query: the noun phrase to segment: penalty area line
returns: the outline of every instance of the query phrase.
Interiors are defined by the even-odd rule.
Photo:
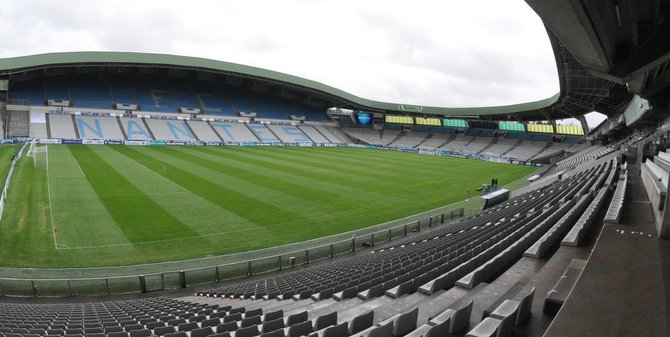
[[[48,145],[45,145],[46,174],[47,182],[47,192],[50,216],[50,219],[54,244],[55,249],[58,250],[60,245],[57,239],[57,231],[54,222],[53,208],[52,203],[50,183],[49,164]]]

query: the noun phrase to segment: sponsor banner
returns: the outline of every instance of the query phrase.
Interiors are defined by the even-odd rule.
[[[101,139],[83,139],[82,142],[82,144],[91,145],[104,145],[105,143],[105,141]]]
[[[419,154],[430,155],[438,155],[439,153],[437,151],[433,150],[419,149],[418,152]]]
[[[166,141],[162,140],[150,140],[148,143],[148,145],[157,146],[164,146],[168,143]]]
[[[488,161],[499,163],[503,163],[508,164],[509,162],[510,161],[504,158],[492,157],[488,158]]]
[[[212,141],[204,143],[204,145],[209,146],[220,146],[225,144],[221,142],[217,142]]]
[[[298,146],[306,147],[310,147],[314,145],[313,143],[298,143]]]
[[[320,146],[327,147],[335,147],[340,146],[339,144],[329,143],[321,143]]]
[[[147,145],[147,141],[145,140],[126,140],[125,143],[125,145],[133,145],[142,146]]]
[[[82,140],[80,139],[62,139],[61,142],[61,144],[82,144]]]
[[[243,142],[238,145],[243,146],[253,147],[258,145],[258,143],[252,142]]]
[[[186,145],[186,142],[185,141],[181,141],[169,140],[168,142],[167,140],[167,145]]]
[[[42,144],[61,144],[61,139],[39,139],[39,143]]]
[[[112,145],[123,145],[124,143],[124,141],[122,140],[107,140],[106,139],[105,144]]]

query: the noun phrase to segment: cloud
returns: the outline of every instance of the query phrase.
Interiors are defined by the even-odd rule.
[[[506,2],[491,0],[464,1],[438,0],[412,2],[391,0],[385,1],[315,1],[297,0],[197,1],[150,0],[144,1],[117,0],[92,1],[74,0],[64,3],[51,1],[24,0],[9,2],[0,8],[0,42],[3,46],[0,58],[47,52],[91,50],[153,52],[203,57],[267,68],[318,81],[369,99],[421,105],[449,107],[503,105],[544,99],[558,92],[556,66],[544,27],[533,11],[522,1]]]

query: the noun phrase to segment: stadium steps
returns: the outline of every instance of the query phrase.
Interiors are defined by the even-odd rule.
[[[485,146],[478,152],[476,153],[481,153],[485,152],[485,151],[498,143],[498,138],[494,137],[491,142],[490,142]],[[465,145],[467,146],[471,143],[477,139],[477,137],[473,137],[473,139]]]
[[[266,126],[266,127],[269,131],[275,138],[281,142],[282,142],[282,138],[279,137],[271,128]]]
[[[470,137],[470,140],[465,143],[464,146],[465,147],[469,146],[472,143],[476,141],[477,141],[478,137],[476,136],[467,136],[465,137]],[[497,142],[496,138],[492,139],[492,143],[493,141]]]
[[[200,139],[197,134],[192,128],[189,123],[185,122],[184,123],[186,127],[197,141],[200,141]]]
[[[390,145],[407,135],[408,135],[408,132],[403,130],[401,130],[398,134],[393,140],[386,144],[384,145],[386,146]],[[383,130],[381,134],[380,132],[380,135],[383,135]]]
[[[318,316],[332,311],[337,310],[341,320],[348,320],[361,314],[374,310],[375,312],[375,323],[389,317],[398,312],[383,314],[390,305],[397,300],[386,297],[380,297],[365,301],[359,298],[340,301],[332,305],[315,310],[314,311],[314,315]]]
[[[318,126],[314,126],[318,128],[324,128],[319,130],[321,131],[324,130],[332,135],[332,137],[326,137],[329,138],[333,138],[336,140],[338,139],[338,135],[343,141],[344,139],[344,143],[355,143],[355,139],[344,132],[339,128],[335,127]],[[330,141],[335,142],[341,143],[341,141]],[[322,134],[326,135],[326,134],[322,132]]]
[[[46,126],[47,138],[51,139],[52,138],[51,135],[50,118],[50,114],[45,114]]]
[[[79,139],[81,138],[80,134],[79,129],[76,122],[75,115],[70,115],[72,122],[75,134],[77,139]]]
[[[509,153],[516,149],[517,148],[522,145],[522,140],[518,140],[515,144],[506,151],[500,154],[502,155],[499,156],[505,156],[505,154]]]
[[[16,137],[29,137],[30,131],[30,115],[28,111],[11,111],[9,114],[7,124],[5,127],[7,128],[7,138]]]
[[[185,85],[189,95],[193,98],[193,101],[200,110],[201,108],[201,111],[205,111],[205,107],[202,105],[202,101],[198,99],[196,99],[195,91],[194,91],[191,83],[190,82],[186,82]]]
[[[415,148],[418,148],[423,144],[433,137],[434,133],[430,132],[431,133],[428,133],[424,139],[415,146]]]
[[[296,128],[302,132],[305,137],[310,140],[310,142],[314,143],[315,144],[317,143],[314,139],[307,134],[300,126],[296,126]]]
[[[530,158],[528,160],[546,159],[550,158],[564,152],[564,150],[562,151],[558,151],[550,153],[544,154],[543,153],[548,150],[552,147],[554,143],[550,141],[546,142],[545,146],[537,154]]]
[[[119,117],[115,117],[116,120],[118,124],[122,134],[124,138],[124,140],[128,140],[128,137],[126,131],[123,126],[121,121]]]
[[[151,129],[146,121],[146,119],[142,118],[142,122],[145,128],[149,134],[152,140],[156,140],[156,138],[153,133]]]
[[[221,142],[224,142],[224,140],[221,136],[211,124],[210,120],[209,122],[208,120],[206,123],[214,133]]]
[[[306,132],[306,126],[303,126],[297,125],[298,129],[314,143],[320,143],[322,142],[318,142],[313,138],[308,135],[309,132]],[[322,133],[317,128],[309,126],[307,126],[310,129],[308,130],[312,130],[329,142],[332,142]],[[315,135],[313,134],[313,136],[317,136]]]
[[[442,143],[438,146],[436,147],[439,149],[443,147],[455,139],[457,136],[456,134],[452,134]]]
[[[244,127],[248,129],[248,130],[254,137],[258,142],[261,142],[259,138],[258,137],[255,132],[254,132],[250,129],[249,128],[248,124],[246,123],[244,123]]]
[[[329,137],[323,132],[322,131],[319,127],[315,126],[314,125],[314,129],[326,139],[332,143],[338,143],[337,139],[331,139],[332,137],[333,136]]]
[[[112,105],[113,108],[117,102],[115,100],[114,94],[112,89],[112,85],[111,84],[107,78],[102,78],[101,80],[103,83],[103,85],[106,89],[106,91],[110,98]]]

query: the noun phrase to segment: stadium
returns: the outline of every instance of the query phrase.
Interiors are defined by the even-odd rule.
[[[525,0],[544,22],[558,70],[560,91],[547,99],[511,105],[455,108],[377,101],[363,98],[316,81],[271,70],[204,58],[137,52],[61,52],[0,59],[0,166],[4,182],[0,205],[0,336],[188,337],[413,336],[668,336],[670,312],[670,214],[666,196],[670,174],[670,118],[670,3],[665,0],[579,2]],[[595,128],[589,127],[585,116],[595,110],[608,118]]]

